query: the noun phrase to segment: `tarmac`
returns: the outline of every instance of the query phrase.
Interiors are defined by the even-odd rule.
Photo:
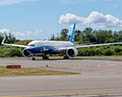
[[[0,77],[0,97],[122,97],[122,57],[79,57],[68,60],[64,60],[60,58],[52,58],[49,60],[43,60],[39,58],[38,57],[36,61],[32,61],[31,59],[27,58],[16,58],[14,59],[10,58],[6,59],[2,58],[0,60],[0,65],[20,65],[25,68],[37,68],[49,70],[65,71],[74,72],[78,72],[81,74],[75,75],[61,75],[41,76],[25,76],[17,77],[19,76],[9,77]]]

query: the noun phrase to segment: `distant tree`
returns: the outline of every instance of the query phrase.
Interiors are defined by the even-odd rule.
[[[85,37],[85,41],[89,41],[92,34],[92,28],[88,27],[90,28],[85,28],[83,31],[83,33]]]
[[[51,38],[51,40],[55,40],[55,35],[53,34]]]
[[[105,43],[106,36],[106,32],[103,30],[99,30],[98,32],[97,30],[96,37],[96,42],[99,43]]]
[[[90,28],[85,28],[83,32],[84,37],[85,39],[84,40],[88,42],[96,42],[96,40],[93,34],[93,32],[94,32],[92,28],[88,27]]]
[[[0,46],[2,41],[3,40],[3,36],[0,35]]]
[[[118,31],[106,30],[93,30],[92,28],[88,27],[89,28],[85,28],[83,31],[77,30],[75,32],[75,39],[76,43],[80,43],[78,44],[84,43],[91,44],[96,43],[98,44],[103,43],[122,42],[122,31]],[[68,29],[64,28],[66,29],[62,29],[60,33],[61,34],[56,37],[53,35],[51,38],[51,40],[63,40],[61,41],[65,40],[69,40],[70,39],[70,35],[68,35]]]
[[[79,38],[78,43],[81,44],[84,42],[84,36],[82,31],[79,36]]]
[[[8,43],[13,43],[19,41],[12,35],[14,34],[9,33],[7,35],[6,33],[6,38],[5,42]],[[4,37],[1,33],[0,35],[0,46],[1,44],[1,43]]]
[[[63,40],[67,40],[68,38],[68,29],[64,28],[66,29],[62,29],[62,30],[60,34],[61,34],[60,39]]]
[[[119,41],[122,41],[122,31],[120,31],[118,32],[119,36],[118,35],[119,39],[118,37]]]
[[[80,40],[80,36],[81,32],[80,30],[76,30],[75,33],[75,41],[79,41]]]
[[[118,42],[119,41],[119,37],[118,32],[115,31],[112,38],[113,38],[114,42]]]

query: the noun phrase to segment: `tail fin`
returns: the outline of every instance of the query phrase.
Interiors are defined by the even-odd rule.
[[[74,24],[72,34],[70,40],[70,42],[74,43],[75,33],[76,24]]]

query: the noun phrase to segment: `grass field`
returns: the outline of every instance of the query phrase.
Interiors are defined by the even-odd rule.
[[[49,75],[67,75],[78,74],[80,73],[69,72],[65,72],[57,71],[47,70],[33,69],[29,68],[15,69],[8,69],[4,66],[0,66],[0,76],[36,76]]]

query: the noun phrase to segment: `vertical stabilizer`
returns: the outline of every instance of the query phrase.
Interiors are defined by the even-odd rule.
[[[74,24],[72,34],[70,40],[70,42],[74,43],[75,33],[76,24]]]

